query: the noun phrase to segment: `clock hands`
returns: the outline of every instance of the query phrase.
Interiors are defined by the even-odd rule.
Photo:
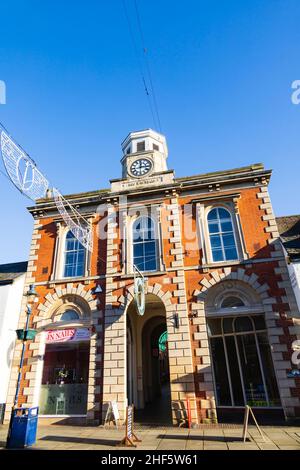
[[[150,162],[145,159],[139,159],[141,160],[137,160],[132,164],[131,169],[132,173],[137,176],[145,175],[151,168],[151,162]]]

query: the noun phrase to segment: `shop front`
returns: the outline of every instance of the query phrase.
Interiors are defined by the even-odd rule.
[[[284,419],[283,409],[278,382],[278,365],[275,360],[274,349],[268,328],[271,320],[266,320],[266,314],[260,297],[252,287],[238,280],[221,282],[211,288],[206,301],[206,323],[212,370],[213,386],[218,418],[219,421],[238,421],[243,419],[244,410],[246,405],[254,408],[257,416],[265,421],[279,419]]]
[[[40,415],[50,417],[84,417],[87,413],[88,385],[90,346],[90,328],[67,328],[58,330],[50,330],[46,331],[46,342],[41,386],[39,399]]]

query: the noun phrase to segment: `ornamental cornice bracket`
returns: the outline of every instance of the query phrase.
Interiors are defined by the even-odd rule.
[[[238,201],[240,197],[240,196],[236,197],[233,198],[234,210],[236,214],[239,214],[239,206]]]
[[[261,183],[264,185],[268,185],[270,180],[270,179],[264,176],[261,178]]]
[[[212,183],[214,184],[209,184],[208,186],[208,190],[209,192],[220,191],[221,189],[221,187],[219,183]]]
[[[45,216],[45,211],[43,210],[34,210],[32,214],[35,219],[41,218]]]

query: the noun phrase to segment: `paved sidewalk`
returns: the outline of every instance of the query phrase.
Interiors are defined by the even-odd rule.
[[[246,443],[242,443],[242,426],[204,426],[200,429],[187,429],[171,427],[165,428],[154,428],[138,427],[135,432],[142,441],[136,449],[151,450],[300,450],[300,427],[292,426],[263,426],[262,429],[266,436],[266,442],[263,441],[257,429],[253,426],[249,427],[248,439]],[[124,429],[96,427],[63,426],[55,425],[48,426],[39,424],[37,444],[30,449],[45,450],[107,450],[126,449],[118,445],[124,436]],[[0,430],[0,448],[4,449],[7,432],[7,426],[1,425]]]

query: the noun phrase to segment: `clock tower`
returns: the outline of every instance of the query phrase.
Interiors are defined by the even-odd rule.
[[[122,143],[123,156],[121,160],[122,166],[122,179],[137,179],[168,171],[166,160],[168,155],[168,151],[165,136],[150,129],[139,131],[131,132]]]

